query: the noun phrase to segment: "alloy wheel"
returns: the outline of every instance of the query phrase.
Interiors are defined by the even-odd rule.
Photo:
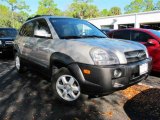
[[[80,95],[80,87],[78,82],[73,76],[69,75],[63,75],[59,77],[56,83],[56,88],[58,95],[62,98],[67,101],[73,101],[77,99]]]

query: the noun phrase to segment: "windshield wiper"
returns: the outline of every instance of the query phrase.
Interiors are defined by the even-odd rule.
[[[60,38],[63,39],[73,39],[86,38],[108,38],[104,36],[90,35],[83,35],[81,36],[64,36]]]
[[[82,38],[108,38],[104,36],[92,35],[88,35],[86,36],[82,36]]]
[[[74,39],[83,38],[80,36],[65,36],[61,37],[61,39]]]

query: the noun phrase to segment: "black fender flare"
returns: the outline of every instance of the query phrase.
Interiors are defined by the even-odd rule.
[[[57,52],[56,52],[52,54],[50,58],[50,66],[54,65],[54,63],[59,62],[67,66],[68,65],[75,62],[71,57],[63,53]]]
[[[14,44],[14,48],[13,49],[15,53],[16,51],[19,55],[20,51],[20,50],[17,44]]]
[[[81,69],[80,68],[78,64],[79,63],[77,63],[69,56],[63,53],[57,52],[56,52],[52,54],[50,60],[50,64],[52,65],[50,65],[52,68],[52,70],[55,63],[56,65],[56,61],[61,63],[66,66],[62,66],[67,68],[68,68],[68,69],[71,73],[78,81],[81,87],[82,94],[83,92],[85,95],[85,90],[89,90],[90,88],[87,86],[91,86],[93,87],[97,90],[99,90],[100,86],[85,80],[84,76]],[[56,70],[55,71],[56,73]],[[52,72],[53,74],[53,71]]]
[[[51,67],[55,65],[53,64],[56,64],[56,62],[62,63],[62,64],[66,66],[64,67],[67,67],[72,74],[73,74],[75,78],[81,81],[84,81],[85,80],[82,72],[77,63],[69,56],[63,53],[57,52],[56,52],[52,54],[50,60],[50,65]]]

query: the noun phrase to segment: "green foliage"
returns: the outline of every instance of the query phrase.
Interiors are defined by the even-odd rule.
[[[1,21],[4,21],[0,24],[0,28],[2,26],[10,27],[14,27],[18,29],[28,16],[29,15],[25,12],[23,11],[29,11],[29,7],[30,6],[26,5],[25,1],[21,0],[4,0],[10,7],[10,9],[6,7],[3,6],[2,8],[4,12],[4,8],[5,10],[7,15],[5,15],[5,14],[1,12],[0,14],[2,18]]]
[[[29,10],[29,6],[27,5],[26,4],[24,0],[3,0],[10,5],[11,9],[11,11],[20,10]]]
[[[11,27],[11,23],[10,19],[11,11],[10,13],[9,8],[3,5],[0,5],[0,27],[7,27],[5,26]]]
[[[153,0],[144,0],[143,9],[144,13],[146,11],[152,11],[154,8]]]
[[[39,5],[36,13],[33,14],[32,17],[35,15],[39,14],[40,15],[44,14],[47,15],[62,15],[79,18],[85,19],[89,18],[93,18],[101,16],[103,17],[108,16],[118,15],[122,14],[121,11],[122,10],[118,7],[112,7],[110,10],[104,9],[101,11],[98,10],[97,6],[92,4],[93,2],[93,0],[73,0],[73,1],[69,6],[67,10],[63,12],[59,9],[57,8],[57,4],[55,4],[54,0],[39,0]],[[29,16],[27,12],[30,11],[28,4],[27,6],[24,0],[1,0],[6,2],[8,7],[5,6],[0,4],[0,27],[14,27],[18,29],[24,22]],[[156,10],[160,10],[160,0],[156,3],[154,5],[153,0],[132,0],[130,4],[126,6],[125,7],[125,13],[135,13],[147,11]]]
[[[141,12],[150,11],[154,10],[154,5],[153,0],[133,0],[129,5],[125,6],[124,10],[125,8],[125,13],[136,13]]]
[[[118,15],[122,14],[121,13],[121,9],[118,7],[112,7],[109,12],[109,16]]]
[[[107,9],[103,9],[100,13],[100,16],[104,17],[109,15],[109,11]]]
[[[87,3],[89,2],[93,2],[89,0],[74,0],[74,2],[70,5],[68,9],[65,13],[66,16],[70,16],[72,17],[85,19],[87,18],[91,18],[99,16],[99,11],[97,7],[97,6],[90,4]]]
[[[142,11],[143,7],[143,0],[135,0],[133,1],[128,5],[123,9],[125,9],[125,13],[137,13]]]
[[[41,15],[45,14],[46,15],[60,15],[63,13],[57,8],[57,4],[55,4],[53,0],[40,0],[39,2],[39,6],[37,12],[37,14]]]
[[[160,1],[158,1],[155,5],[154,10],[160,10]]]

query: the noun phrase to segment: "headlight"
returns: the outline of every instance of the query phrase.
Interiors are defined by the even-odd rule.
[[[147,49],[145,50],[146,54],[146,57],[149,58],[149,54]]]
[[[93,48],[95,49],[91,49],[90,54],[96,66],[97,65],[108,65],[119,64],[119,61],[116,55],[113,53],[109,51],[98,48]]]

